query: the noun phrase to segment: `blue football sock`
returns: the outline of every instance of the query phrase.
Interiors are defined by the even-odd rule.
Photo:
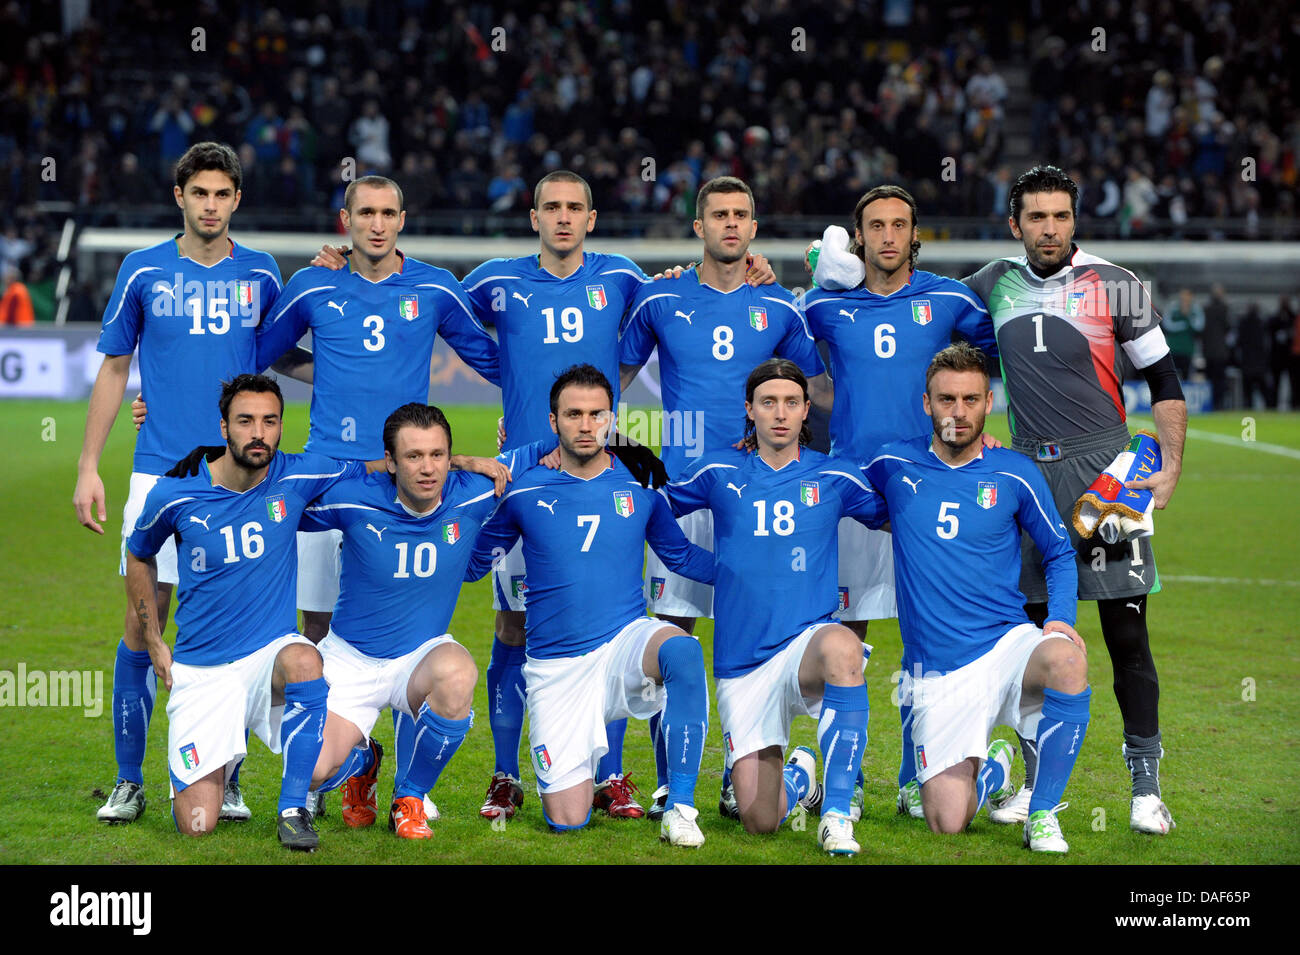
[[[547,815],[543,806],[543,813],[544,819],[549,828],[555,833],[560,834],[579,830],[585,827],[590,821],[592,812],[589,808],[585,819],[582,823],[575,825],[563,825],[553,822]]]
[[[1060,802],[1082,745],[1088,724],[1091,691],[1090,687],[1078,694],[1067,694],[1048,688],[1044,690],[1044,701],[1037,734],[1038,767],[1028,811],[1051,810]]]
[[[314,770],[322,745],[323,725],[325,720],[328,685],[323,678],[307,681],[286,683],[284,690],[284,709],[280,729],[280,741],[284,766],[277,812],[304,806]]]
[[[317,792],[327,792],[336,789],[353,776],[364,774],[372,768],[374,761],[374,752],[367,743],[363,742],[353,748],[345,758],[337,771],[317,788]]]
[[[414,749],[415,729],[415,720],[399,709],[393,707],[392,714],[394,730],[394,794],[404,785],[406,768],[410,765]]]
[[[242,757],[236,764],[233,770],[230,774],[228,782],[237,785],[238,783],[240,770],[242,767],[244,760]],[[246,727],[245,734],[245,752],[247,752],[248,745],[250,737],[250,731]]]
[[[411,761],[405,770],[402,787],[394,790],[394,798],[405,797],[422,797],[434,787],[441,773],[461,745],[471,725],[472,716],[457,721],[443,717],[431,710],[426,702],[421,705],[418,718],[414,723],[416,729]]]
[[[1001,764],[996,760],[985,759],[976,778],[977,812],[985,806],[989,794],[999,791],[1006,783],[1006,774]]]
[[[787,807],[781,821],[783,823],[800,800],[806,796],[814,782],[806,771],[791,762],[787,762],[784,767],[782,777],[786,795]]]
[[[666,704],[663,712],[662,729],[668,761],[668,807],[675,805],[694,806],[694,797],[707,729],[708,705],[706,678],[701,646],[698,641],[687,635],[672,636],[660,646],[657,657],[666,692]]]
[[[622,764],[624,739],[627,727],[627,719],[620,719],[606,725],[607,741],[607,750],[598,763],[596,777],[596,783],[604,782],[613,776],[621,776],[623,772]]]
[[[897,785],[901,789],[916,778],[915,750],[912,739],[912,705],[903,703],[899,708],[901,723],[901,754]]]
[[[854,786],[860,770],[867,740],[869,702],[865,684],[842,686],[825,683],[818,729],[818,740],[823,759],[825,792],[821,813],[836,812],[849,815]]]
[[[114,669],[112,703],[115,754],[119,779],[143,785],[142,767],[145,754],[147,734],[156,692],[156,677],[153,672],[148,651],[131,651],[122,639],[117,649]]]
[[[648,722],[656,766],[656,789],[668,786],[667,755],[662,733],[662,710],[651,716]]]
[[[495,772],[504,772],[516,779],[520,779],[519,750],[522,733],[526,697],[522,668],[525,658],[525,648],[509,646],[494,638],[486,680],[490,708],[489,725],[492,734],[495,753]]]
[[[732,775],[731,766],[725,764],[725,756],[724,758],[724,765],[721,782],[721,789],[725,789],[731,785]]]

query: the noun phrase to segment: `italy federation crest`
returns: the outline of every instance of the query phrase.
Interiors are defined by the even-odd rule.
[[[545,745],[541,745],[533,748],[533,755],[535,764],[539,773],[544,773],[550,770],[552,763],[551,759]]]
[[[651,577],[651,600],[657,600],[662,598],[665,590],[666,580],[664,577]]]
[[[845,587],[838,587],[838,610],[842,612],[849,610],[849,588]]]
[[[283,495],[278,495],[266,498],[266,502],[269,516],[272,521],[278,523],[284,520],[287,516],[287,506]]]
[[[928,325],[932,320],[932,312],[930,300],[916,300],[911,303],[913,321],[917,324],[923,326]]]
[[[819,491],[819,483],[815,481],[801,481],[800,490],[800,501],[807,506],[813,506],[819,503],[820,498]]]
[[[629,517],[634,511],[634,501],[631,493],[626,491],[617,491],[613,493],[615,509],[616,513],[622,517]]]
[[[179,748],[179,752],[185,769],[195,769],[199,764],[199,759],[196,747],[194,743],[189,743]]]
[[[983,509],[990,509],[997,504],[997,487],[996,482],[979,482],[977,489],[977,503]]]
[[[1077,317],[1084,314],[1084,308],[1088,292],[1084,290],[1082,291],[1071,291],[1066,294],[1065,305],[1065,310],[1068,317]]]
[[[419,310],[418,295],[400,295],[399,306],[399,316],[406,320],[410,321],[418,318]]]
[[[768,326],[768,321],[765,307],[750,306],[748,310],[750,323],[753,328],[758,331],[764,331]]]
[[[604,309],[608,303],[605,291],[603,285],[588,285],[586,289],[589,305],[594,309],[598,311]]]
[[[442,524],[442,538],[444,542],[450,545],[454,545],[459,540],[461,535],[458,521],[449,521]]]
[[[236,283],[236,298],[239,305],[245,308],[252,305],[254,297],[253,282],[239,279]]]

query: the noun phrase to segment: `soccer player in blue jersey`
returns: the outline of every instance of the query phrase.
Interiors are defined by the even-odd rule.
[[[559,440],[561,471],[537,467],[518,476],[481,538],[472,571],[482,576],[494,552],[501,553],[521,537],[530,575],[524,672],[530,723],[530,747],[546,821],[556,832],[583,827],[591,817],[597,764],[607,745],[606,724],[632,716],[644,719],[664,708],[663,731],[669,754],[670,802],[661,822],[660,838],[675,845],[698,846],[705,840],[695,820],[694,793],[707,725],[707,686],[700,644],[676,627],[644,616],[642,557],[647,542],[677,571],[706,582],[713,578],[713,557],[684,539],[663,496],[641,486],[604,448],[612,424],[613,389],[603,372],[586,363],[565,371],[555,382],[550,393],[551,425]]]
[[[344,270],[313,266],[299,271],[290,280],[259,344],[259,360],[266,364],[282,357],[307,330],[312,330],[312,396],[309,439],[305,450],[365,461],[383,459],[382,426],[395,402],[426,402],[435,334],[441,335],[468,364],[493,383],[499,383],[497,345],[477,321],[458,281],[446,270],[404,256],[396,244],[406,221],[401,187],[386,177],[366,176],[348,184],[341,221],[349,231],[353,252]],[[325,637],[338,594],[340,534],[335,531],[304,533],[299,539],[299,607],[303,612],[305,634],[316,643]],[[407,755],[399,734],[399,763]]]
[[[1088,727],[1090,694],[1084,644],[1074,629],[1078,587],[1073,550],[1046,483],[1031,460],[1015,451],[984,447],[980,437],[993,401],[982,352],[961,342],[935,354],[927,372],[923,402],[933,433],[883,446],[867,467],[867,477],[887,502],[892,533],[905,657],[913,664],[900,686],[900,698],[911,704],[911,729],[925,818],[933,832],[961,832],[983,802],[1012,797],[1008,774],[1014,747],[999,739],[988,745],[989,728],[1006,723],[1037,743],[1038,767],[1023,843],[1034,851],[1067,852],[1056,813]],[[1049,596],[1046,621],[1041,631],[1027,617],[1019,585],[1021,529],[1030,535],[1041,551]]]
[[[675,480],[702,452],[730,447],[741,435],[736,410],[751,368],[775,355],[793,360],[810,379],[825,374],[811,335],[789,292],[777,285],[752,286],[746,283],[746,255],[757,230],[752,190],[739,178],[724,176],[707,181],[698,191],[694,231],[704,244],[699,267],[675,280],[641,286],[633,300],[619,342],[620,381],[625,390],[654,350],[658,349],[664,425],[659,441],[667,474]],[[647,599],[653,613],[693,634],[696,618],[713,616],[712,588],[672,573],[651,553],[647,559]],[[685,535],[696,544],[712,550],[712,519],[709,511],[702,510],[678,519]],[[720,810],[730,818],[738,818],[728,769],[724,770]],[[660,775],[650,818],[661,815],[667,793],[661,754]],[[654,437],[629,428],[630,437],[654,443]],[[651,720],[653,734],[658,720]]]
[[[235,153],[226,145],[205,141],[192,146],[176,164],[174,198],[183,215],[183,231],[170,240],[126,255],[104,315],[98,350],[105,356],[96,377],[89,403],[74,502],[79,522],[100,535],[107,515],[104,485],[98,471],[99,461],[123,399],[133,353],[139,348],[142,388],[158,400],[136,443],[129,495],[124,508],[119,573],[126,574],[127,544],[148,492],[161,475],[198,444],[216,444],[220,431],[211,411],[223,380],[257,370],[255,339],[262,316],[274,305],[282,282],[273,257],[235,243],[228,235],[230,218],[239,205],[242,171]],[[128,607],[116,658],[112,707],[117,783],[97,818],[108,823],[130,823],[145,810],[142,768],[156,685],[137,613]],[[175,544],[166,540],[158,557],[158,600],[152,615],[159,632],[165,629],[172,590],[178,579]],[[234,777],[224,810],[231,819],[249,818]]]
[[[320,791],[343,784],[352,789],[343,818],[352,827],[373,825],[376,815],[376,782],[382,750],[369,734],[381,710],[387,705],[413,719],[415,732],[407,765],[399,767],[389,824],[399,838],[431,838],[423,802],[468,732],[477,670],[469,654],[447,631],[478,532],[497,506],[492,479],[450,468],[469,463],[452,459],[451,426],[439,408],[412,402],[397,409],[386,420],[383,431],[386,471],[336,484],[308,508],[301,526],[308,529],[338,528],[344,535],[339,599],[327,637],[318,644],[330,688],[323,746],[313,782]],[[522,470],[537,462],[537,445],[503,456],[508,467]]]
[[[575,364],[588,363],[599,369],[610,382],[618,382],[618,332],[626,309],[647,276],[627,257],[587,251],[584,241],[597,218],[589,185],[577,174],[562,169],[544,176],[535,186],[531,223],[541,242],[537,256],[489,260],[468,273],[463,284],[480,320],[496,327],[499,346],[506,451],[553,436],[545,411],[556,375]],[[518,753],[523,724],[525,691],[523,682],[526,570],[521,549],[516,547],[493,570],[496,625],[487,681],[496,764],[481,811],[484,818],[511,817],[523,800]],[[598,807],[621,819],[644,816],[622,772],[622,744],[625,722],[611,726],[609,744],[598,778],[602,784],[595,795]]]
[[[677,514],[705,508],[712,510],[716,561],[714,664],[719,712],[741,821],[749,832],[773,832],[798,803],[815,804],[816,762],[810,750],[798,749],[782,770],[792,717],[805,714],[819,720],[818,733],[825,775],[818,840],[828,853],[848,855],[858,853],[850,807],[867,740],[868,698],[863,676],[863,645],[852,631],[836,622],[837,527],[844,516],[880,527],[885,509],[854,463],[802,447],[812,437],[805,422],[811,407],[806,377],[792,361],[770,358],[753,369],[745,384],[746,448],[708,452],[666,489]]]
[[[863,194],[854,210],[854,250],[863,261],[866,277],[858,287],[845,290],[813,288],[802,301],[813,336],[829,345],[834,404],[830,424],[832,453],[865,463],[883,443],[926,431],[928,422],[912,391],[934,353],[958,336],[975,342],[992,355],[996,346],[986,307],[981,300],[960,282],[915,268],[920,247],[915,200],[901,187],[885,184]],[[865,640],[868,621],[897,615],[891,546],[887,535],[846,520],[840,530],[840,618]],[[921,816],[919,793],[906,739],[907,711],[903,708],[904,750],[899,773],[899,811]]]
[[[305,506],[337,481],[363,474],[366,467],[313,454],[277,454],[282,428],[283,399],[273,379],[242,374],[223,386],[219,403],[225,451],[211,460],[201,460],[195,476],[161,478],[149,493],[127,548],[127,593],[137,616],[154,669],[168,688],[168,762],[174,791],[173,816],[180,832],[203,836],[216,829],[227,773],[246,753],[246,731],[251,730],[285,759],[278,806],[278,837],[290,849],[314,851],[319,840],[304,804],[320,750],[327,693],[319,652],[296,631],[294,593],[296,530]],[[181,556],[175,654],[163,643],[157,615],[156,556],[168,539],[175,539]]]

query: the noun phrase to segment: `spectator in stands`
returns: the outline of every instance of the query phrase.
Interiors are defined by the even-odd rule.
[[[5,265],[2,277],[4,288],[3,295],[0,299],[0,325],[27,326],[34,324],[35,318],[34,311],[29,291],[22,281],[20,271],[14,265]]]
[[[1195,300],[1190,288],[1184,287],[1180,289],[1177,303],[1166,311],[1161,325],[1180,379],[1184,381],[1189,380],[1196,344],[1196,337],[1203,332],[1205,325],[1205,312]]]
[[[1223,284],[1215,283],[1212,288],[1210,300],[1204,307],[1204,324],[1201,335],[1201,350],[1205,361],[1207,377],[1211,385],[1215,410],[1225,410],[1228,406],[1228,397],[1226,393],[1227,371],[1230,356],[1227,337],[1230,325],[1230,311]]]

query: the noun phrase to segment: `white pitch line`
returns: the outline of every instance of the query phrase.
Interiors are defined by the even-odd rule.
[[[1167,575],[1161,574],[1159,580],[1178,583],[1182,582],[1230,585],[1256,585],[1271,586],[1300,587],[1300,580],[1253,579],[1249,578],[1217,577],[1194,575]]]
[[[1251,441],[1196,429],[1188,428],[1186,433],[1189,437],[1229,446],[1259,451],[1289,458],[1300,460],[1300,450],[1285,446],[1265,442]],[[1149,426],[1151,422],[1141,421],[1144,427]]]

